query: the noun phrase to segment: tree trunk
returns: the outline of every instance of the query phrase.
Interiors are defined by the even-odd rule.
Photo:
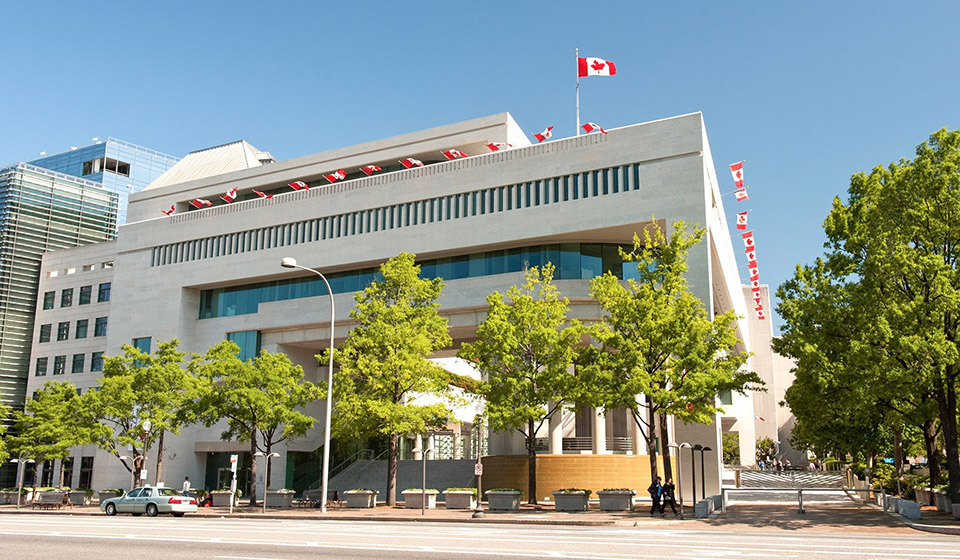
[[[250,440],[251,472],[250,477],[251,487],[249,505],[252,506],[257,506],[256,493],[256,485],[257,463],[255,455],[257,448],[257,434],[256,425],[251,429]],[[237,468],[239,469],[240,464],[237,464]]]
[[[272,441],[268,440],[266,441],[265,458],[264,489],[264,501],[266,501],[266,493],[269,488],[270,475],[271,471],[271,459],[270,455],[272,452]]]
[[[538,504],[537,497],[536,472],[536,435],[534,431],[534,423],[531,419],[528,423],[526,438],[528,451],[528,504],[534,505]]]
[[[65,472],[64,467],[65,467],[64,463],[65,459],[61,458],[61,460],[59,472],[59,482],[58,486],[59,488],[63,488],[64,484],[64,478]]]
[[[668,425],[668,420],[666,412],[661,412],[659,415],[659,420],[660,424],[659,428],[660,434],[660,441],[665,442],[665,444],[661,450],[664,464],[664,480],[673,480],[672,467],[670,460],[670,449],[666,442],[669,442]]]
[[[396,505],[397,464],[398,458],[399,438],[398,434],[393,433],[389,435],[388,466],[387,494],[386,499],[387,506],[392,507]],[[426,458],[425,449],[422,449],[424,459]]]
[[[929,482],[931,487],[938,486],[941,482],[942,474],[941,470],[939,445],[937,439],[937,425],[935,419],[929,419],[923,423],[923,433],[925,448],[929,470]],[[934,498],[931,493],[931,503],[926,505],[933,505]]]
[[[902,427],[896,422],[892,428],[894,443],[894,461],[895,473],[897,477],[897,489],[898,495],[902,495],[901,479],[903,475],[903,460],[902,437]]]
[[[960,449],[958,449],[958,437],[956,387],[952,372],[952,367],[948,367],[945,373],[946,379],[938,379],[935,389],[944,440],[948,472],[950,497],[953,503],[960,503]]]
[[[159,438],[158,444],[157,457],[155,479],[155,485],[159,485],[162,480],[162,467],[163,459],[164,439],[165,431],[161,431]]]
[[[651,482],[655,482],[658,475],[657,454],[657,439],[655,435],[655,414],[651,406],[647,408],[648,424],[648,429],[650,430],[650,434],[646,441],[650,465]]]

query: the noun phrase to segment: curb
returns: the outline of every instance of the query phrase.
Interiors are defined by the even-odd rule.
[[[925,532],[952,535],[960,535],[960,526],[936,525],[925,524],[916,522],[891,511],[886,511],[885,514],[903,523],[912,529]],[[866,504],[875,510],[882,511],[882,507],[874,503]]]

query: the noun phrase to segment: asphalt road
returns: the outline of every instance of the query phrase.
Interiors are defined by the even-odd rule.
[[[673,528],[548,526],[517,524],[428,523],[402,522],[220,519],[77,516],[63,515],[0,515],[0,559],[68,558],[72,560],[135,558],[139,560],[168,559],[284,560],[329,558],[406,560],[415,558],[434,559],[475,557],[480,559],[557,558],[600,560],[620,560],[629,558],[704,559],[726,558],[827,559],[845,558],[866,559],[931,560],[960,559],[960,537],[920,533],[894,536],[858,533],[854,527],[847,533],[760,531],[713,530]]]

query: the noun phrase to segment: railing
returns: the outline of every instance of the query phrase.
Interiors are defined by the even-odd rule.
[[[332,478],[348,469],[352,465],[361,460],[368,460],[374,458],[374,451],[371,449],[360,449],[336,465],[331,468],[328,474],[328,479],[332,479]],[[320,488],[323,481],[319,480],[307,488],[311,490]]]
[[[570,437],[562,440],[562,452],[578,453],[582,451],[591,451],[593,448],[593,437]],[[633,441],[631,437],[605,437],[606,451],[631,451]],[[536,449],[538,453],[542,452],[544,453],[549,451],[549,438],[545,438],[536,439]]]
[[[868,489],[859,489],[840,487],[838,488],[747,488],[741,489],[721,488],[721,512],[725,513],[728,507],[728,494],[739,492],[772,492],[797,493],[798,514],[805,514],[803,497],[804,493],[822,492],[835,493],[842,491],[849,498],[854,501],[849,492],[871,492],[874,490]]]

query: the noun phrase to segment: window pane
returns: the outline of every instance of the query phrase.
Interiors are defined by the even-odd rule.
[[[105,302],[110,301],[111,283],[103,283],[99,285],[98,296],[97,302]]]
[[[73,354],[72,369],[72,373],[82,373],[84,369],[85,358],[85,354]]]
[[[73,295],[73,288],[70,288],[62,290],[61,295],[61,307],[68,307],[72,305]]]
[[[574,243],[565,243],[560,245],[560,261],[558,265],[556,277],[559,279],[580,279],[580,244]]]
[[[87,319],[77,320],[75,334],[75,339],[81,339],[87,337],[88,323]]]
[[[49,291],[44,293],[43,300],[43,304],[42,308],[45,310],[52,309],[54,308],[55,300],[55,291]]]
[[[92,286],[81,286],[79,294],[79,305],[85,305],[91,303],[92,290]]]
[[[603,271],[602,253],[600,244],[581,244],[581,279],[591,279],[602,275]]]

